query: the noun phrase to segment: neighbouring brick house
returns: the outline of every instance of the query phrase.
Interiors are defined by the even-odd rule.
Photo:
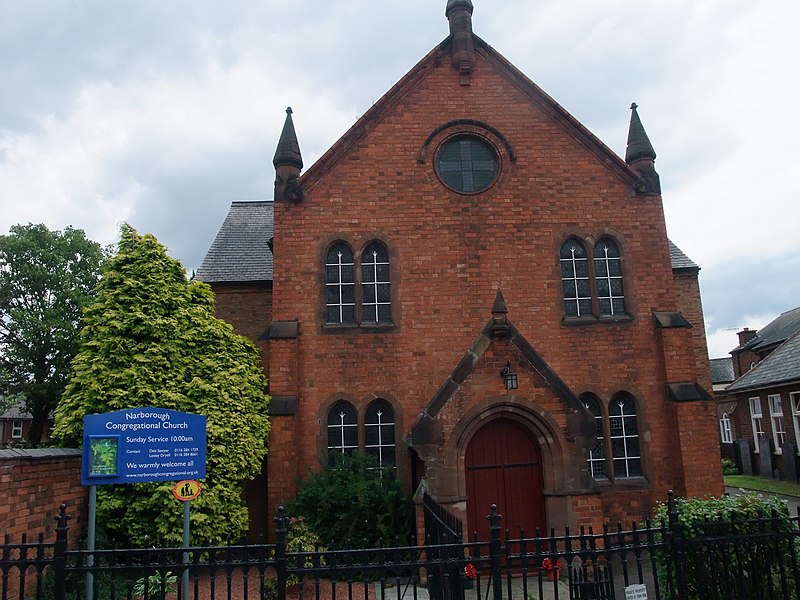
[[[738,333],[740,343],[731,353],[735,381],[725,388],[724,406],[730,420],[737,461],[746,474],[756,473],[765,477],[775,476],[796,481],[798,477],[797,454],[800,449],[800,307],[783,313],[760,330],[745,329]]]
[[[0,447],[11,445],[23,445],[27,442],[32,422],[32,418],[31,413],[27,412],[22,401],[15,401],[2,412],[0,412]],[[42,435],[42,441],[48,440],[50,428],[48,423]]]
[[[490,503],[497,503],[507,528],[564,527],[643,517],[671,489],[686,496],[722,493],[716,423],[696,265],[668,240],[654,151],[633,105],[625,161],[617,156],[564,109],[472,31],[470,0],[450,0],[445,8],[451,32],[300,177],[303,162],[290,110],[273,160],[276,170],[274,202],[235,202],[196,277],[213,285],[219,315],[262,346],[272,398],[267,476],[251,494],[270,515],[295,493],[295,481],[341,452],[366,452],[392,467],[411,493],[423,479],[431,496],[462,517],[469,530],[484,531]]]
[[[734,441],[735,437],[735,431],[733,421],[733,413],[736,408],[736,403],[729,398],[725,388],[735,380],[732,357],[728,357],[714,358],[710,359],[712,388],[717,406],[717,416],[719,424],[720,448],[722,457],[734,461],[735,457]]]

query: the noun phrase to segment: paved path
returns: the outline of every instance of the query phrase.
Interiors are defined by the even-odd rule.
[[[797,515],[800,508],[800,497],[791,496],[787,496],[779,494],[771,494],[767,492],[756,491],[759,495],[767,496],[771,495],[787,502],[791,515]],[[732,496],[737,496],[741,494],[743,489],[732,486],[726,486],[725,491]],[[756,490],[743,490],[746,492]]]

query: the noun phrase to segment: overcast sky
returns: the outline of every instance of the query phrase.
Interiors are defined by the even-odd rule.
[[[51,228],[77,227],[102,244],[115,242],[121,221],[157,236],[189,270],[198,267],[232,201],[271,198],[274,172],[271,162],[287,106],[291,105],[306,167],[310,166],[360,115],[448,33],[444,0],[137,0],[0,0],[0,232],[16,223],[43,222]],[[670,238],[702,267],[701,281],[711,356],[723,356],[736,345],[735,330],[761,327],[783,311],[800,305],[800,110],[800,34],[800,1],[787,0],[475,0],[474,31],[511,61],[616,152],[624,157],[630,103],[634,101],[656,151]]]

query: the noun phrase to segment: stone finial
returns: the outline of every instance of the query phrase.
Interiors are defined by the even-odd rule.
[[[502,291],[498,288],[492,308],[492,314],[491,335],[495,338],[505,338],[510,334],[511,328],[508,323],[508,309]]]
[[[273,164],[276,170],[276,176],[274,188],[274,197],[275,201],[286,200],[298,202],[303,198],[303,191],[298,181],[303,164],[302,158],[293,123],[291,106],[286,111],[286,118],[279,142],[273,160]]]
[[[449,28],[451,36],[451,58],[453,66],[460,72],[460,84],[466,86],[470,84],[472,68],[474,63],[474,45],[472,29],[472,14],[474,9],[471,0],[448,0],[445,14],[449,22]]]
[[[634,170],[639,173],[639,180],[634,186],[636,193],[647,195],[657,195],[661,194],[660,180],[654,166],[656,154],[642,124],[637,111],[637,103],[631,103],[631,116],[625,158],[626,163]]]
[[[637,112],[638,107],[636,103],[632,103],[631,108],[631,116],[626,150],[625,161],[630,165],[634,162],[644,159],[654,161],[657,156],[650,141],[645,131]]]
[[[290,106],[286,110],[286,118],[273,161],[273,164],[276,168],[281,165],[290,165],[294,166],[299,170],[303,168],[303,163],[292,117],[293,112]]]

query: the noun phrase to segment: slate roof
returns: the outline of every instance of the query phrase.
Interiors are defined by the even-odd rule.
[[[30,419],[32,418],[31,414],[26,411],[23,403],[20,399],[6,409],[4,412],[0,413],[0,418],[5,419]]]
[[[692,260],[670,240],[668,240],[670,256],[673,270],[694,270],[699,271],[700,267]]]
[[[273,226],[274,214],[272,201],[250,201],[248,202],[234,202],[206,256],[195,274],[194,279],[208,283],[224,282],[229,283],[263,281],[273,281],[273,255],[267,244],[273,236]]]
[[[751,350],[756,352],[782,342],[795,333],[800,330],[800,307],[784,312],[760,330],[757,333],[752,339],[737,347],[730,352],[736,352],[744,350]]]
[[[712,384],[720,384],[733,382],[735,378],[734,375],[733,362],[732,357],[710,359]]]
[[[800,381],[800,329],[762,361],[735,382],[725,389],[730,392],[739,392],[748,390],[761,389],[789,383],[793,381]]]

